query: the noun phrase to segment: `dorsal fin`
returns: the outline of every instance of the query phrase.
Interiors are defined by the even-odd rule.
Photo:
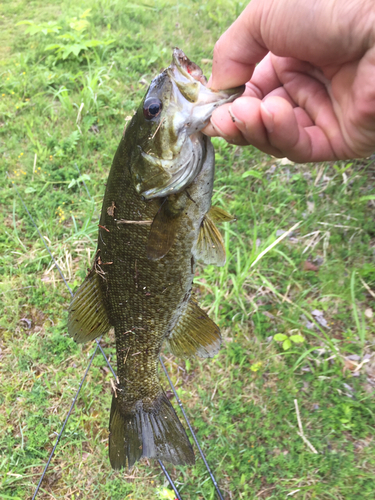
[[[102,296],[98,274],[93,270],[91,270],[80,287],[77,290],[69,306],[68,327],[68,333],[77,343],[84,343],[94,339],[103,334],[108,332],[111,327],[108,318]]]
[[[180,357],[187,358],[197,356],[204,358],[208,357],[212,357],[219,351],[221,343],[221,337],[219,328],[198,305],[192,298],[188,303],[187,308],[167,338],[167,345],[173,354]]]

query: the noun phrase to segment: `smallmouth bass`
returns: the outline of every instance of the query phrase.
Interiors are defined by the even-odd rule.
[[[153,80],[140,106],[126,129],[114,158],[106,187],[99,226],[98,247],[92,268],[74,296],[69,308],[68,332],[78,343],[92,340],[115,327],[118,381],[115,386],[110,415],[109,432],[109,457],[113,469],[130,468],[142,457],[155,458],[175,464],[194,464],[194,453],[185,431],[161,386],[157,371],[162,344],[165,340],[171,352],[181,357],[211,357],[219,351],[221,339],[219,329],[191,297],[192,283],[197,259],[207,264],[224,265],[225,253],[223,242],[214,222],[233,219],[224,210],[211,207],[214,171],[214,152],[210,139],[200,132],[217,106],[233,100],[243,93],[243,87],[219,92],[208,89],[201,69],[187,58],[181,50],[174,48],[172,64]]]

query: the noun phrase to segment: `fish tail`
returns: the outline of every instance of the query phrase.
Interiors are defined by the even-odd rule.
[[[153,403],[138,401],[133,411],[122,411],[121,402],[114,394],[113,396],[110,416],[109,431],[109,455],[112,468],[117,470],[126,467],[131,468],[136,461],[144,457],[157,459],[177,465],[195,464],[194,452],[184,429],[165,393],[161,392]]]

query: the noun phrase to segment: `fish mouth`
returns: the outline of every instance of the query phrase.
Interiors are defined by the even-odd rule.
[[[230,89],[224,90],[218,90],[207,87],[207,80],[201,68],[187,57],[182,50],[176,47],[173,51],[172,62],[167,71],[171,79],[178,88],[179,91],[186,100],[192,104],[192,115],[198,115],[202,121],[205,114],[207,122],[215,108],[227,102],[231,102],[241,95],[245,89],[245,85]],[[203,113],[202,108],[207,105]],[[197,108],[202,112],[197,113]],[[202,128],[207,124],[206,122]]]
[[[179,135],[191,136],[189,135],[200,132],[208,123],[214,110],[218,107],[226,103],[231,102],[241,95],[245,89],[245,84],[239,87],[226,90],[217,90],[207,87],[207,80],[203,73],[202,69],[188,58],[181,49],[175,48],[173,51],[172,62],[166,71],[172,83],[174,101],[178,111],[173,122],[175,133]]]
[[[203,136],[200,132],[208,123],[214,110],[221,105],[232,101],[244,93],[245,86],[227,90],[214,90],[207,87],[207,80],[200,67],[189,59],[181,49],[175,48],[173,52],[171,65],[163,72],[172,84],[170,103],[162,119],[164,120],[163,129],[168,128],[172,135],[177,138],[172,148],[165,152],[165,159],[141,152],[143,157],[149,164],[156,166],[167,175],[167,180],[160,185],[149,186],[140,194],[146,199],[165,196],[183,191],[196,177],[200,173],[205,157]]]
[[[177,69],[187,78],[191,77],[205,86],[207,85],[207,80],[203,73],[202,69],[195,63],[190,60],[181,49],[175,47],[173,51],[172,60],[172,65]]]

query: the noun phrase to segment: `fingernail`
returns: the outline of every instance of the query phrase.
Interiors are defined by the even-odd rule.
[[[262,114],[263,122],[266,128],[269,133],[272,133],[274,129],[274,117],[272,113],[267,108],[266,102],[262,102],[261,105]]]
[[[217,135],[223,137],[221,138],[227,139],[228,136],[223,132],[216,122],[213,121],[213,117],[212,116],[210,121],[211,125],[217,134]]]
[[[231,105],[228,109],[229,114],[233,122],[239,125],[243,125],[243,121],[238,118],[234,113],[232,109],[232,107]]]

